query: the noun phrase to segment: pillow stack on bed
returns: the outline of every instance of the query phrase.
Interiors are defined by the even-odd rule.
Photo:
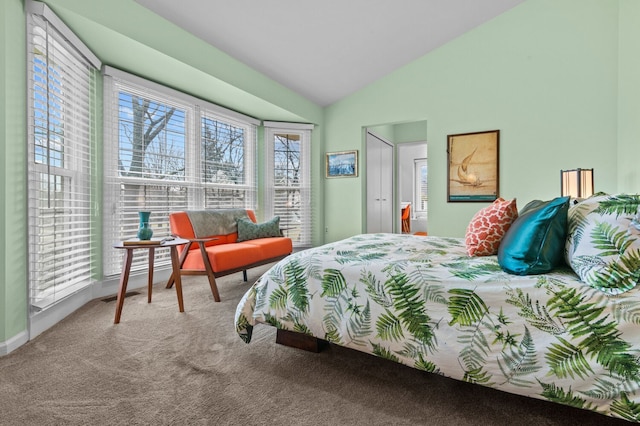
[[[599,194],[571,205],[569,197],[559,197],[549,201],[532,201],[519,212],[515,211],[515,201],[506,201],[500,198],[491,205],[482,209],[474,216],[467,229],[465,240],[469,256],[481,256],[497,254],[498,262],[504,271],[516,275],[529,275],[547,273],[566,262],[585,283],[606,293],[614,295],[630,290],[640,283],[640,195],[619,194],[615,195]]]

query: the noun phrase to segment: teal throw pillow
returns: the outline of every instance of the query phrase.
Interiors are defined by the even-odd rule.
[[[282,236],[279,224],[280,217],[275,215],[272,219],[266,222],[258,224],[247,218],[239,218],[237,222],[238,232],[238,242],[262,238],[274,237],[278,237]]]
[[[519,213],[518,218],[514,221],[502,240],[498,250],[498,261],[503,270],[511,274],[520,275],[535,275],[549,272],[564,262],[564,250],[567,233],[567,215],[570,197],[559,197],[549,201],[535,200],[526,205]]]

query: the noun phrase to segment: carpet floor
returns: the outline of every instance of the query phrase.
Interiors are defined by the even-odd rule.
[[[93,300],[55,326],[0,360],[0,425],[422,425],[626,425],[630,423],[591,412],[498,391],[423,372],[360,352],[332,345],[317,354],[275,344],[275,329],[265,325],[256,326],[251,344],[244,344],[234,331],[233,318],[237,303],[249,286],[239,273],[218,280],[222,301],[215,304],[205,277],[185,277],[183,281],[185,312],[179,314],[175,292],[158,283],[154,288],[153,302],[148,304],[145,290],[126,298],[120,325],[113,325],[115,301]],[[254,282],[266,267],[249,270],[249,282]]]

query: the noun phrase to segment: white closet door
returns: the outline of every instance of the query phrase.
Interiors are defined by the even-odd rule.
[[[393,147],[384,141],[373,135],[367,132],[367,233],[387,232],[389,233],[393,232]]]
[[[381,198],[381,203],[380,232],[393,233],[393,160],[393,147],[382,141],[381,158],[380,164],[381,174],[380,188]]]
[[[366,155],[367,163],[367,168],[366,172],[367,178],[367,233],[374,233],[381,232],[381,228],[380,219],[382,214],[381,209],[380,179],[381,173],[380,167],[381,149],[381,144],[377,138],[367,132],[367,150]]]

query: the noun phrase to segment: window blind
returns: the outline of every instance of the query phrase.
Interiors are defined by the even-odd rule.
[[[93,283],[96,268],[93,246],[95,233],[92,184],[95,175],[96,113],[96,86],[97,70],[94,65],[99,62],[59,20],[43,3],[28,2],[28,111],[29,120],[28,137],[28,150],[29,290],[30,303],[35,310],[47,308],[67,296]]]
[[[192,190],[186,178],[187,144],[192,126],[189,122],[193,120],[193,107],[153,92],[134,84],[127,84],[117,80],[105,79],[105,132],[104,199],[105,214],[104,219],[104,270],[106,276],[115,275],[121,271],[122,253],[111,246],[114,242],[135,238],[139,227],[138,211],[152,211],[149,224],[155,237],[169,236],[168,215],[171,210],[188,209],[188,199]],[[140,250],[134,258],[131,272],[148,269],[148,252]],[[161,266],[170,262],[169,250],[158,250],[155,257],[155,264]]]
[[[266,192],[265,215],[269,217],[280,216],[280,225],[284,230],[285,235],[291,238],[295,247],[307,247],[311,245],[311,238],[313,219],[311,204],[310,138],[312,126],[293,123],[277,123],[265,122],[265,147],[267,162],[265,170]]]
[[[415,212],[419,212],[424,213],[420,216],[426,216],[428,208],[428,191],[427,168],[427,159],[416,159],[414,162],[414,185],[415,193],[414,197]]]
[[[201,161],[204,196],[204,205],[205,209],[224,208],[256,208],[256,200],[257,186],[255,175],[256,127],[231,119],[223,119],[212,111],[207,109],[203,109],[200,116],[201,131],[200,135]]]
[[[121,271],[122,253],[112,248],[113,241],[135,238],[139,224],[138,211],[151,211],[150,225],[156,238],[170,235],[168,215],[173,211],[221,208],[255,208],[256,190],[255,174],[256,120],[222,108],[166,87],[111,68],[104,70],[105,127],[104,191],[105,221],[104,271],[106,276],[116,275]],[[148,264],[147,254],[142,251],[133,258],[132,272],[146,271]],[[157,250],[154,261],[157,267],[168,267],[170,263],[169,250]]]

